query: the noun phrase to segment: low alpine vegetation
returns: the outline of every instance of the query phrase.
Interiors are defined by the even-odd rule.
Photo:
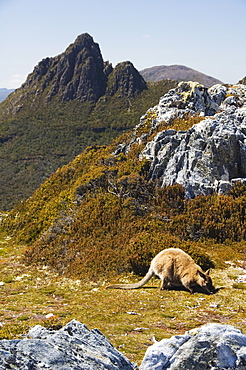
[[[113,155],[119,143],[130,143],[132,133],[124,135],[108,146],[91,146],[67,165],[59,169],[26,201],[21,203],[10,212],[2,224],[15,238],[16,242],[28,245],[24,259],[27,264],[49,265],[60,273],[85,279],[97,279],[104,276],[110,276],[133,271],[138,274],[144,274],[149,266],[150,261],[160,250],[171,247],[177,247],[182,249],[193,257],[196,262],[204,269],[215,266],[222,267],[225,261],[241,259],[245,251],[244,241],[246,237],[245,229],[246,186],[239,183],[226,195],[199,196],[191,200],[186,200],[184,187],[177,185],[159,188],[156,183],[148,181],[147,176],[149,163],[146,159],[138,160],[142,144],[134,143],[126,154]],[[198,118],[192,118],[190,123],[186,120],[173,121],[167,128],[191,124]],[[164,128],[160,125],[159,130]]]

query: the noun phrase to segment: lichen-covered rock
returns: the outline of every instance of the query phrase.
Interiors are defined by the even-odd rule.
[[[245,181],[246,175],[246,110],[238,110],[234,113],[226,112],[216,114],[213,118],[209,118],[198,123],[188,130],[184,131],[167,130],[161,132],[150,142],[146,146],[141,155],[150,160],[151,164],[149,172],[149,178],[153,180],[158,179],[160,186],[172,185],[178,183],[182,185],[186,188],[187,196],[192,197],[202,194],[209,194],[215,191],[219,193],[229,189],[235,181]]]
[[[140,154],[140,158],[146,158],[151,162],[148,176],[149,180],[156,180],[160,186],[172,185],[177,183],[183,185],[186,189],[187,198],[191,198],[201,194],[206,195],[216,192],[224,193],[230,189],[236,181],[246,182],[246,85],[238,85],[227,87],[220,85],[216,85],[208,89],[197,83],[191,82],[179,83],[177,88],[170,90],[160,101],[158,105],[150,109],[141,119],[135,130],[135,135],[132,142],[118,147],[116,154],[122,151],[126,153],[134,142],[147,144]],[[176,131],[168,128],[170,120],[180,117],[194,116],[200,114],[202,120],[186,131]],[[163,122],[167,124],[167,129],[160,132],[150,141],[146,143],[148,134],[153,134],[154,130]]]
[[[246,336],[241,331],[230,325],[212,324],[206,324],[200,328],[191,330],[183,335],[174,336],[169,339],[165,339],[150,346],[147,350],[139,370],[194,370],[204,370],[211,369],[216,370],[229,369],[246,370]]]
[[[196,82],[189,82],[180,82],[176,88],[172,89],[159,100],[159,104],[153,108],[157,115],[156,119],[158,123],[159,122],[164,122],[169,123],[169,121],[178,117],[183,117],[189,114],[193,115],[198,113],[204,116],[209,116],[215,114],[219,110],[219,106],[216,101],[209,93],[207,88]],[[141,118],[144,122],[145,117]]]
[[[86,326],[74,320],[58,331],[47,330],[39,325],[31,329],[26,338],[19,340],[0,340],[0,370],[11,369],[31,370],[32,369],[39,370],[44,369],[49,370],[66,370],[70,369],[79,370],[100,370],[104,369],[113,370],[123,369],[128,370],[136,369],[136,365],[133,364],[112,346],[105,336],[96,329],[90,331]]]

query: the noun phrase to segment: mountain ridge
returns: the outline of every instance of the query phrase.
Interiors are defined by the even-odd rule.
[[[14,92],[15,89],[0,88],[0,103],[7,98],[7,96],[13,92]]]
[[[183,65],[162,65],[160,66],[155,66],[141,70],[140,73],[146,81],[151,81],[156,82],[164,79],[168,79],[175,80],[179,82],[184,81],[192,81],[200,83],[206,87],[210,87],[216,84],[222,84],[223,82],[216,78],[207,75],[203,73]]]
[[[104,62],[99,46],[89,34],[82,34],[59,55],[51,58],[43,58],[28,76],[25,83],[6,98],[0,105],[0,170],[3,176],[0,186],[0,209],[4,211],[12,208],[15,204],[31,195],[40,184],[60,167],[68,163],[88,146],[93,145],[108,144],[121,133],[125,132],[135,126],[136,122],[151,104],[157,103],[160,96],[171,88],[175,86],[177,82],[165,81],[157,83],[146,83],[131,62],[127,61],[119,63],[113,68],[109,62]]]

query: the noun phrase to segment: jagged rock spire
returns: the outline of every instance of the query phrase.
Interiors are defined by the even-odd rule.
[[[10,110],[14,113],[18,113],[25,105],[27,100],[30,96],[32,101],[31,106],[35,108],[44,102],[47,103],[55,97],[60,101],[66,101],[75,100],[96,102],[102,95],[115,95],[129,97],[134,96],[148,87],[140,74],[135,68],[131,62],[126,62],[120,63],[113,69],[112,65],[108,62],[104,62],[99,46],[87,32],[78,36],[74,42],[68,46],[65,52],[52,58],[47,57],[40,61],[33,71],[27,78],[26,82],[21,86],[21,92],[16,93],[17,100],[13,94]]]
[[[83,101],[96,100],[105,93],[106,87],[106,77],[104,67],[104,63],[99,46],[89,34],[85,33],[77,37],[74,43],[68,46],[65,52],[53,58],[47,58],[42,60],[35,68],[32,74],[28,78],[24,87],[36,87],[37,81],[41,81],[39,93],[46,92],[46,101],[51,100],[53,96],[57,95],[61,101],[66,101],[76,99]]]

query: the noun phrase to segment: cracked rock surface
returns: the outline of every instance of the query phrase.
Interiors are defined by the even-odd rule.
[[[153,134],[154,130],[161,124],[166,123],[167,128],[154,136],[145,146],[140,155],[140,159],[145,158],[149,160],[150,166],[148,176],[149,180],[155,180],[162,187],[175,184],[179,184],[185,186],[187,198],[192,198],[198,195],[208,195],[214,192],[225,193],[238,181],[246,183],[246,85],[238,85],[227,87],[218,84],[208,89],[196,82],[181,82],[176,89],[171,89],[167,94],[160,98],[159,104],[146,112],[135,129],[135,136],[130,144],[119,146],[116,155],[121,151],[126,153],[134,142],[144,143],[148,135],[145,130],[144,134],[138,136],[138,132],[145,127],[149,127],[149,135]],[[188,130],[179,131],[168,129],[168,124],[176,118],[188,118],[195,115],[201,116],[200,122],[195,124]]]
[[[75,320],[73,320],[61,329],[57,331],[48,330],[39,325],[36,326],[30,330],[26,338],[19,340],[0,340],[0,370],[12,369],[31,370],[39,370],[43,369],[58,370],[66,370],[70,369],[79,370],[99,370],[103,369],[116,370],[120,369],[131,370],[137,368],[129,360],[114,348],[101,332],[96,329],[90,331],[86,326]]]

